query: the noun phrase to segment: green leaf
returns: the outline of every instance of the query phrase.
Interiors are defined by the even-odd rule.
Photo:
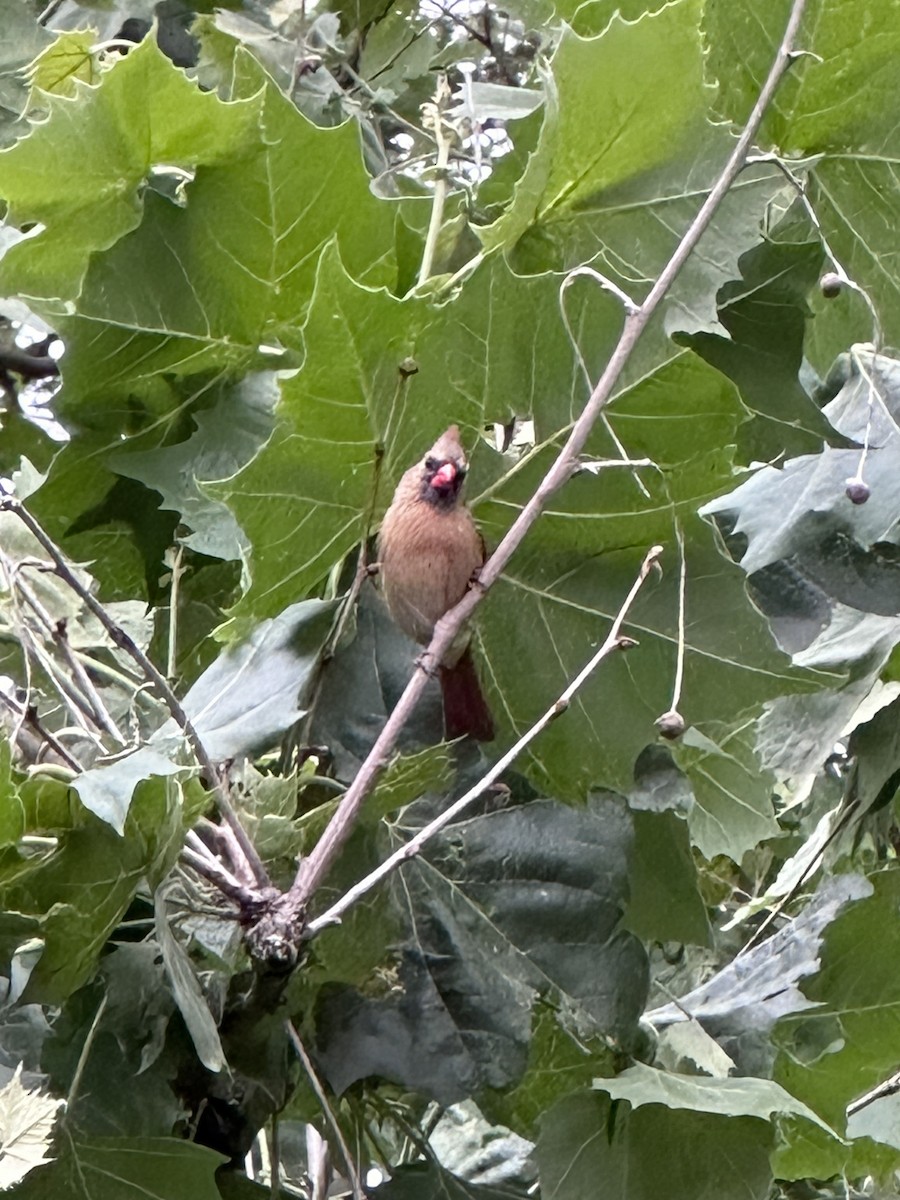
[[[644,941],[676,941],[708,946],[711,934],[708,917],[697,886],[697,873],[691,853],[687,822],[674,812],[634,812],[635,843],[631,858],[630,899],[625,919],[627,928]]]
[[[597,1180],[603,1180],[604,1195],[619,1200],[714,1200],[764,1200],[770,1193],[772,1174],[768,1161],[773,1132],[767,1123],[753,1116],[728,1117],[686,1110],[672,1111],[656,1104],[629,1110],[600,1094],[574,1093],[551,1108],[543,1120],[537,1150],[543,1192],[559,1200],[581,1200],[596,1193]]]
[[[195,432],[183,442],[150,450],[126,451],[108,457],[109,466],[119,474],[135,479],[162,495],[161,507],[175,511],[192,532],[179,540],[197,552],[225,559],[240,559],[243,548],[242,535],[230,511],[200,490],[199,481],[223,479],[233,475],[252,459],[271,434],[273,422],[271,414],[279,394],[274,372],[248,375],[236,384],[217,388],[220,397],[213,406],[195,414]]]
[[[882,267],[884,255],[891,252],[890,218],[886,200],[892,186],[892,160],[900,103],[891,81],[891,65],[900,42],[892,4],[865,0],[824,0],[807,14],[797,44],[804,52],[786,76],[763,124],[762,140],[791,159],[819,156],[812,167],[810,194],[825,236],[847,273],[867,291],[875,305],[887,343],[896,344],[900,327],[900,294],[894,277]],[[719,81],[719,105],[732,120],[743,123],[782,35],[789,7],[785,0],[772,4],[765,0],[718,0],[706,6],[704,20],[712,48],[709,67]],[[858,340],[873,340],[870,316],[860,309],[856,319],[864,331]],[[865,29],[865,37],[847,38],[847,28]],[[840,316],[828,314],[837,326]]]
[[[532,1001],[541,994],[564,1006],[584,1033],[601,1031],[626,1043],[634,1038],[647,987],[646,958],[636,940],[619,928],[625,904],[630,816],[620,801],[599,796],[583,811],[544,800],[471,819],[451,827],[428,851],[428,860],[412,861],[394,895],[411,933],[398,958],[395,992],[375,997],[344,989],[328,991],[319,999],[318,1040],[322,1062],[332,1086],[340,1092],[356,1079],[376,1073],[448,1102],[481,1086],[504,1087],[524,1070]]]
[[[615,12],[597,37],[583,38],[566,28],[552,59],[553,86],[548,89],[547,109],[539,146],[531,156],[508,212],[480,234],[487,249],[516,245],[514,264],[531,272],[593,263],[640,301],[693,218],[704,194],[720,171],[734,142],[725,127],[711,127],[708,118],[708,91],[703,82],[703,56],[698,29],[700,6],[693,0],[680,0],[630,22]],[[701,251],[682,272],[670,299],[672,328],[696,329],[715,326],[714,298],[717,287],[732,277],[737,256],[758,240],[759,221],[770,197],[784,185],[770,167],[749,168],[704,235]],[[634,63],[654,87],[634,89]],[[691,162],[690,186],[686,186],[684,162]]]
[[[756,1117],[770,1121],[775,1114],[799,1116],[814,1123],[831,1135],[837,1136],[815,1112],[771,1080],[752,1078],[709,1078],[692,1075],[678,1075],[638,1063],[614,1078],[595,1081],[594,1087],[608,1093],[613,1100],[626,1100],[634,1111],[644,1105],[664,1105],[668,1108],[736,1117]]]
[[[159,777],[175,774],[184,769],[151,749],[143,747],[109,765],[93,767],[73,779],[72,786],[87,809],[109,825],[120,835],[124,833],[124,826],[135,789],[139,783],[154,776]]]
[[[96,38],[92,30],[61,33],[53,43],[41,52],[30,65],[27,72],[28,79],[33,87],[47,93],[69,97],[77,95],[77,83],[92,85],[99,83],[100,75],[92,50]]]
[[[717,297],[718,316],[729,337],[706,332],[678,336],[679,343],[687,345],[737,383],[743,401],[758,419],[740,432],[743,461],[767,461],[782,454],[817,450],[825,439],[835,436],[832,427],[799,382],[805,326],[810,313],[805,299],[819,276],[823,255],[819,241],[795,243],[766,240],[740,257],[741,280],[724,285]]]
[[[25,818],[24,809],[11,771],[12,757],[12,747],[11,742],[5,735],[0,742],[0,847],[14,846],[25,831]]]
[[[0,0],[0,25],[3,29],[4,36],[0,50],[0,144],[6,145],[15,135],[15,122],[28,105],[28,87],[21,70],[53,41],[53,35],[38,22],[34,13],[17,0]]]
[[[242,757],[270,746],[303,714],[297,699],[308,691],[315,673],[325,638],[331,629],[336,602],[311,600],[289,607],[276,618],[261,622],[246,641],[226,649],[195,683],[184,698],[183,707],[210,756],[217,761]],[[155,738],[162,743],[178,732],[171,721]]]
[[[11,220],[16,224],[40,222],[47,229],[7,251],[0,274],[0,287],[35,297],[73,297],[77,291],[91,252],[108,248],[141,221],[140,188],[154,168],[170,163],[184,169],[226,161],[250,147],[259,117],[259,104],[251,101],[225,105],[213,94],[204,94],[160,52],[154,38],[146,38],[91,88],[78,82],[78,98],[49,97],[49,118],[2,155],[0,191],[9,204]]]
[[[202,1146],[176,1138],[102,1138],[82,1139],[67,1137],[63,1142],[55,1162],[32,1173],[15,1193],[17,1200],[58,1200],[63,1196],[115,1197],[119,1200],[220,1200],[214,1177],[216,1169],[223,1161],[222,1156]]]
[[[675,751],[676,760],[691,781],[695,802],[688,815],[692,841],[708,860],[724,853],[739,863],[745,852],[761,841],[779,833],[773,807],[773,779],[763,771],[753,749],[753,730],[745,728],[736,732],[722,731],[717,742],[715,727],[710,726],[711,737],[696,730],[688,730]]]
[[[40,792],[32,786],[29,799],[36,810],[32,828],[53,831],[58,839],[57,847],[6,870],[0,890],[6,911],[37,917],[45,944],[40,960],[31,975],[23,999],[57,1005],[92,976],[103,945],[145,877],[154,880],[171,866],[181,845],[180,796],[172,782],[158,777],[138,785],[122,837],[98,819],[80,813],[77,826],[57,801],[55,811],[40,801]],[[51,825],[52,819],[64,816],[66,826]]]
[[[894,1027],[900,1007],[900,988],[892,965],[900,948],[896,914],[900,898],[900,873],[888,869],[871,877],[874,893],[844,912],[827,930],[819,973],[804,984],[804,992],[816,1008],[783,1018],[775,1030],[780,1050],[775,1079],[840,1132],[845,1128],[845,1106],[890,1076],[897,1066],[888,1031]],[[789,1144],[779,1156],[779,1170],[789,1177],[812,1174],[822,1177],[845,1171],[852,1175],[860,1172],[869,1152],[864,1142],[847,1148],[799,1141],[795,1148]]]

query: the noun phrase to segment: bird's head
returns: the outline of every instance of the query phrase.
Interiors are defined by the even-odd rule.
[[[451,508],[456,504],[464,481],[467,469],[467,460],[460,441],[458,427],[453,425],[441,436],[427,454],[422,463],[421,486],[421,498],[441,508]]]

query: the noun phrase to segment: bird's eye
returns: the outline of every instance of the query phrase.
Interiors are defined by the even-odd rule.
[[[425,468],[430,474],[438,470],[441,464],[436,458],[429,456],[425,461]]]

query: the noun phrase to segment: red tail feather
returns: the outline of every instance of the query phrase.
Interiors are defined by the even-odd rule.
[[[467,648],[454,666],[440,668],[440,678],[443,695],[445,734],[449,740],[467,735],[479,741],[491,741],[495,734],[493,718],[482,691],[470,650]]]

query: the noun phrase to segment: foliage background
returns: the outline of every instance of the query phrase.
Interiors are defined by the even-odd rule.
[[[164,710],[12,511],[0,513],[0,671],[9,739],[0,749],[0,939],[7,964],[0,1061],[68,1101],[51,1152],[12,1195],[266,1195],[266,1163],[252,1182],[233,1169],[277,1115],[285,1177],[310,1190],[303,1122],[314,1122],[346,1175],[336,1124],[357,1162],[383,1168],[379,1197],[548,1197],[621,1196],[801,1196],[894,1185],[900,1142],[894,1098],[877,1099],[847,1121],[846,1106],[896,1069],[898,682],[898,339],[896,0],[810,0],[794,60],[749,161],[629,362],[579,471],[552,501],[477,614],[476,649],[500,730],[496,747],[442,746],[435,696],[426,699],[315,905],[318,912],[457,795],[541,715],[602,641],[650,545],[663,545],[663,571],[646,584],[624,627],[639,645],[606,661],[566,712],[521,755],[507,785],[314,942],[290,978],[253,968],[230,906],[179,860],[186,832],[208,808],[190,755]],[[470,501],[489,545],[497,544],[552,462],[617,339],[623,312],[592,276],[565,273],[588,264],[641,302],[719,174],[780,42],[789,4],[755,0],[559,4],[522,0],[504,10],[369,3],[193,11],[176,3],[50,4],[0,0],[0,155],[3,402],[0,471],[113,616],[166,669],[213,759],[229,763],[232,795],[277,884],[287,886],[406,684],[415,652],[389,623],[371,584],[351,590],[357,562],[403,470],[453,421],[471,446]],[[452,84],[441,135],[452,143],[447,200],[431,272],[418,282],[435,195],[435,133],[421,113],[443,71]],[[684,737],[668,745],[653,724],[673,704],[683,589]],[[284,1021],[291,1018],[330,1091],[329,1122],[298,1064]],[[38,390],[52,335],[64,344],[59,391]],[[13,338],[20,322],[49,335],[23,360]],[[868,502],[852,504],[846,481],[864,477]],[[822,271],[838,272],[837,296],[817,286]]]

